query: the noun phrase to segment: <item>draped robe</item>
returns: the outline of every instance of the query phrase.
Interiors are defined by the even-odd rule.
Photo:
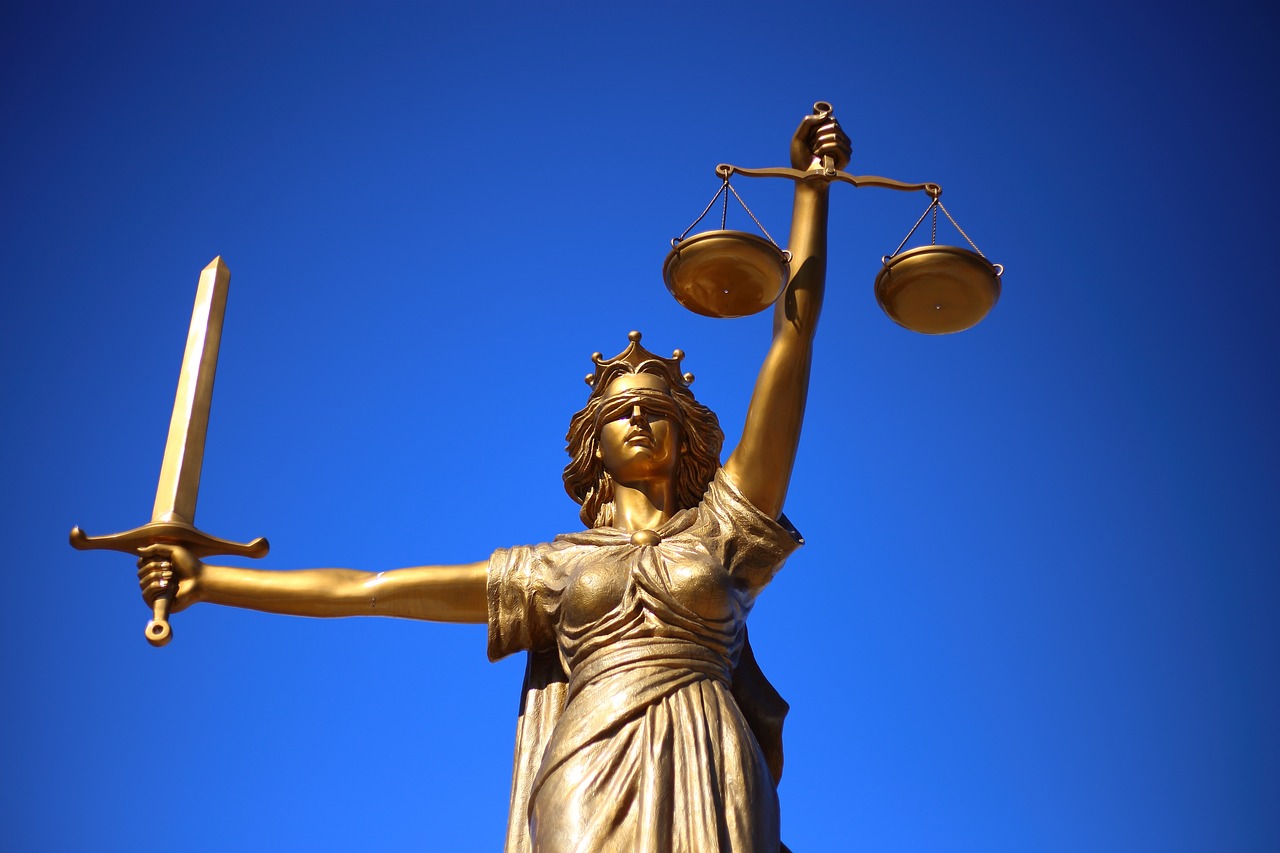
[[[799,536],[753,507],[720,469],[699,506],[678,513],[656,530],[637,533],[607,527],[560,536],[548,543],[498,550],[490,559],[487,585],[490,659],[521,650],[530,652],[516,746],[507,853],[561,853],[595,851],[778,851],[780,846],[776,781],[781,771],[781,722],[787,706],[760,673],[745,639],[745,622],[756,597],[799,543]]]

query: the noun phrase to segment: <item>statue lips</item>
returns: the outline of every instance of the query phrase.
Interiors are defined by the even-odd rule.
[[[635,446],[653,449],[654,443],[652,434],[647,428],[639,427],[634,427],[626,434],[624,441],[627,446]]]

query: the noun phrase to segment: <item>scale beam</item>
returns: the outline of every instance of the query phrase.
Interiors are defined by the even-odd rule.
[[[727,181],[736,173],[746,177],[776,177],[802,181],[846,182],[856,187],[873,187],[912,192],[917,191],[924,191],[933,198],[938,198],[942,192],[941,186],[933,182],[917,183],[909,183],[874,175],[852,175],[829,166],[822,169],[807,171],[784,167],[750,168],[737,167],[730,164],[719,164],[715,170],[717,175]]]

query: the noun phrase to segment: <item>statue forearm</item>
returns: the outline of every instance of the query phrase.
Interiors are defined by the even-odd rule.
[[[337,616],[364,615],[368,613],[370,596],[366,588],[377,574],[343,569],[321,569],[294,571],[276,571],[205,565],[200,572],[194,591],[195,600],[204,602],[282,614],[312,616]]]
[[[828,185],[821,182],[797,182],[790,244],[793,255],[791,278],[775,309],[773,340],[759,374],[748,411],[742,439],[726,464],[726,472],[747,498],[766,513],[776,517],[782,510],[800,437],[807,396],[813,345],[825,288]]]
[[[269,571],[206,565],[201,570],[194,591],[194,600],[281,614],[318,617],[387,616],[449,622],[483,623],[488,618],[485,591],[487,562],[455,566],[429,566],[375,573],[343,569],[317,569],[293,571]]]
[[[802,340],[811,343],[815,334],[824,296],[827,259],[827,226],[829,202],[829,184],[817,181],[798,181],[796,185],[789,247],[792,254],[791,277],[782,296],[776,303],[773,329],[775,339],[790,334],[798,335]]]

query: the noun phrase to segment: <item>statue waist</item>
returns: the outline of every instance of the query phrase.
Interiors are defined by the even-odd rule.
[[[640,670],[650,670],[657,681],[664,681],[663,674],[664,669],[681,680],[690,673],[701,674],[728,687],[732,684],[730,664],[726,655],[692,641],[666,638],[630,638],[616,641],[601,649],[573,668],[569,681],[567,700],[571,702],[587,688],[599,688],[603,683]]]

